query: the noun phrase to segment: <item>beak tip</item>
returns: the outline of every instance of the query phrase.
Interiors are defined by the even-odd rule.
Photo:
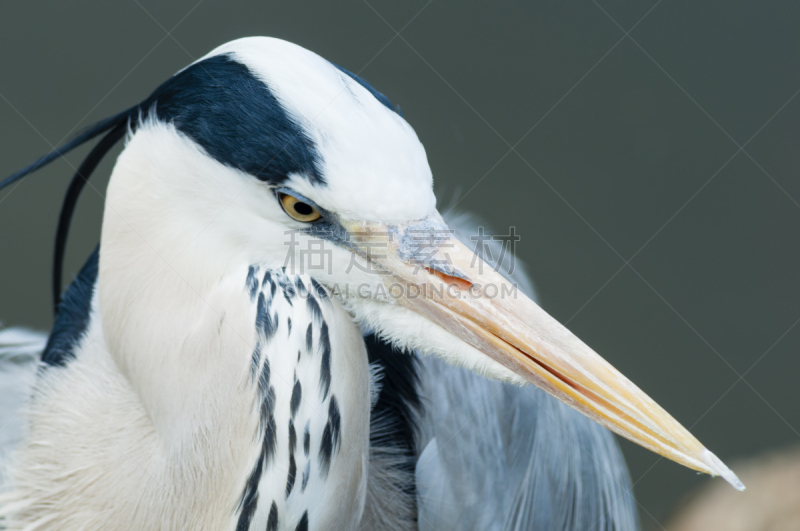
[[[745,487],[733,471],[724,464],[718,457],[708,450],[706,448],[703,452],[703,460],[712,472],[712,475],[718,475],[728,482],[732,487],[739,491],[744,491]]]

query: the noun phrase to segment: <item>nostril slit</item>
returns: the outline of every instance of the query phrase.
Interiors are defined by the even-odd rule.
[[[467,290],[471,288],[473,284],[467,280],[440,272],[440,271],[427,267],[424,268],[431,274],[437,277],[446,283],[446,284],[455,286],[460,290]]]

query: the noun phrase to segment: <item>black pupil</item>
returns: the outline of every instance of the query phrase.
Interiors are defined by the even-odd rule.
[[[314,211],[312,207],[306,203],[301,202],[297,201],[293,207],[296,212],[301,215],[306,216],[313,214]]]

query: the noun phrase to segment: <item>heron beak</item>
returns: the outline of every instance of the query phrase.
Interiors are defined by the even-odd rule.
[[[451,236],[440,217],[402,225],[389,225],[372,222],[342,222],[350,236],[352,249],[384,271],[383,283],[398,303],[426,317],[504,366],[523,379],[541,388],[563,402],[616,433],[652,451],[697,471],[721,476],[739,490],[745,489],[734,473],[669,414],[623,375],[464,245]]]

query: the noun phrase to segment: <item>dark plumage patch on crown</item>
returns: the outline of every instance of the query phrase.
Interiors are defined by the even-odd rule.
[[[153,111],[159,120],[170,123],[197,143],[213,158],[225,165],[248,173],[263,181],[279,185],[291,174],[303,175],[314,184],[326,184],[319,168],[319,156],[312,140],[303,128],[291,118],[265,83],[259,79],[244,65],[226,53],[200,61],[179,72],[159,87],[140,107],[146,112]]]
[[[75,347],[88,327],[93,293],[98,271],[99,246],[89,258],[75,279],[70,285],[60,303],[56,319],[44,351],[42,355],[42,360],[45,364],[53,366],[64,366],[75,357]]]
[[[364,79],[357,75],[339,66],[334,64],[337,69],[348,76],[367,90],[382,104],[387,108],[401,116],[402,116],[399,106],[395,107],[388,98],[373,87]]]

